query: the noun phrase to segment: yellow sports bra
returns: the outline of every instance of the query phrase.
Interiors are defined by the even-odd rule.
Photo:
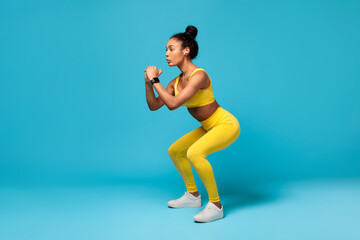
[[[214,95],[213,93],[211,79],[210,80],[210,84],[208,88],[204,89],[199,89],[197,93],[189,100],[182,105],[183,106],[185,106],[189,108],[198,107],[206,105],[215,101]],[[175,97],[179,93],[177,89],[178,84],[180,76],[180,74],[176,79],[174,86],[175,93]],[[191,77],[196,71],[201,70],[205,71],[205,70],[201,68],[196,68],[191,74],[189,78],[190,79]]]

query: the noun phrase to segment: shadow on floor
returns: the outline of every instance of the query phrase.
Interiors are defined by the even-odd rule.
[[[224,213],[228,214],[229,213],[235,210],[252,206],[264,204],[275,200],[279,198],[279,189],[273,186],[270,188],[264,188],[266,187],[261,188],[255,184],[251,184],[247,185],[239,183],[232,181],[227,182],[223,182],[220,184],[218,184],[219,192],[221,201],[224,206]]]

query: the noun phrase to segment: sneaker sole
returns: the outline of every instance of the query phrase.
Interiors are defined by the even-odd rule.
[[[221,216],[216,218],[210,221],[205,221],[197,220],[193,220],[197,223],[204,223],[211,222],[224,218],[224,215]]]
[[[193,208],[197,207],[201,207],[202,205],[201,204],[198,206],[190,206],[192,205],[188,206],[172,206],[168,205],[169,208],[184,208],[193,207]]]

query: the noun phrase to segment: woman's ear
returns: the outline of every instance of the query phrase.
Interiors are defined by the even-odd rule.
[[[187,47],[186,47],[184,52],[184,56],[185,54],[190,52],[190,49]]]

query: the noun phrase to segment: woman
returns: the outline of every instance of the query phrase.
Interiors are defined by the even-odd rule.
[[[195,39],[198,31],[195,26],[188,26],[185,33],[179,33],[172,36],[168,42],[166,48],[166,53],[167,61],[169,66],[176,66],[181,70],[181,74],[174,79],[167,85],[166,90],[160,83],[158,77],[161,75],[162,71],[154,66],[149,66],[145,71],[146,98],[150,110],[154,111],[160,108],[165,104],[171,111],[181,106],[186,106],[189,112],[196,120],[200,122],[201,126],[185,135],[172,144],[168,150],[169,155],[184,181],[187,190],[183,196],[177,199],[168,202],[168,206],[173,208],[194,207],[201,207],[201,196],[198,192],[194,179],[191,166],[192,165],[205,185],[209,197],[209,201],[204,209],[192,218],[197,222],[210,222],[224,217],[223,210],[218,193],[217,187],[212,168],[206,157],[210,154],[221,150],[227,147],[237,139],[240,133],[240,126],[238,120],[230,113],[221,107],[214,98],[211,81],[204,69],[199,68],[191,62],[196,57],[198,52],[198,45]],[[160,97],[155,97],[153,86],[156,90]]]

